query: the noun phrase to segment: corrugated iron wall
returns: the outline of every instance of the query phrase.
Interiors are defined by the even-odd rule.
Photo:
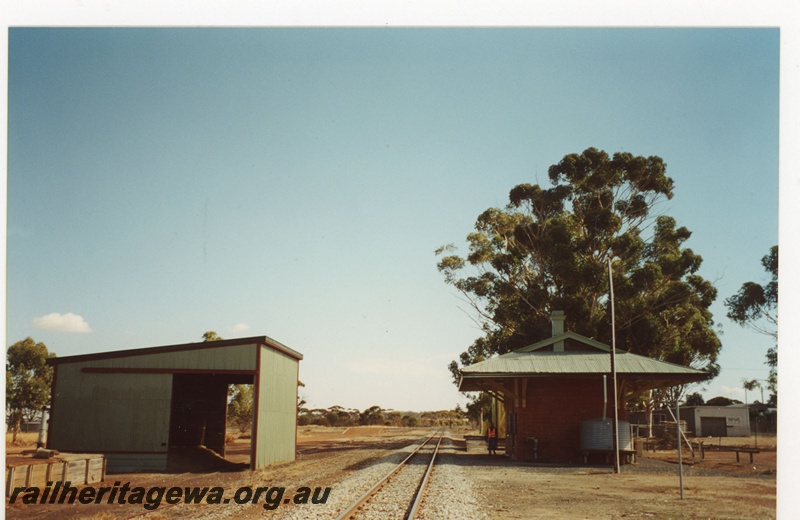
[[[172,383],[172,374],[126,374],[84,373],[80,372],[83,363],[59,365],[54,408],[48,442],[50,447],[66,452],[89,453],[121,451],[146,453],[151,460],[150,467],[157,469],[165,469]]]
[[[299,362],[294,358],[262,345],[260,353],[260,367],[257,386],[258,396],[258,405],[255,437],[255,451],[252,466],[257,469],[273,463],[295,460],[296,428],[297,386]]]
[[[82,366],[99,367],[165,369],[226,370],[255,370],[256,358],[254,344],[239,345],[179,350],[141,355],[132,355],[121,357],[112,357],[90,361],[83,361],[76,363],[65,363],[71,365],[78,364]]]
[[[59,364],[56,372],[55,391],[48,446],[61,451],[108,454],[109,469],[166,469],[173,377],[170,369],[193,370],[256,370],[256,344],[241,345],[109,358]],[[138,369],[164,371],[163,373],[119,373],[113,369]],[[84,368],[107,369],[108,372],[83,372]]]

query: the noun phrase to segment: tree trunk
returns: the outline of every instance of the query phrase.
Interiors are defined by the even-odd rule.
[[[16,444],[18,435],[21,431],[21,414],[18,412],[14,412],[14,423],[12,439],[12,443]]]

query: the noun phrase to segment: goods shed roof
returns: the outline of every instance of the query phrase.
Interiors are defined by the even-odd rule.
[[[47,360],[47,364],[54,365],[67,363],[102,360],[135,356],[170,353],[191,350],[213,349],[223,347],[232,347],[242,345],[264,345],[298,360],[303,360],[303,355],[275,340],[266,336],[256,336],[252,337],[215,341],[190,343],[162,346],[121,350],[70,356],[56,357]]]

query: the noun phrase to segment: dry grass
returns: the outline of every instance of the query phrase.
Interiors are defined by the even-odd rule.
[[[22,432],[17,435],[17,440],[15,444],[12,440],[13,438],[13,433],[6,433],[6,446],[15,446],[19,447],[28,446],[36,446],[38,438],[38,432]]]
[[[703,441],[706,446],[711,445],[729,447],[758,447],[759,449],[772,450],[777,449],[777,438],[776,434],[759,434],[758,436],[752,435],[749,438],[745,437],[702,437],[694,438],[691,440]]]
[[[226,432],[226,443],[230,443],[234,442],[238,439],[251,439],[251,432],[249,431],[242,432],[237,428],[228,428]]]
[[[314,425],[308,425],[304,426],[298,426],[298,433],[302,435],[305,434],[328,433],[336,433],[340,434],[349,428],[347,427],[334,427]]]

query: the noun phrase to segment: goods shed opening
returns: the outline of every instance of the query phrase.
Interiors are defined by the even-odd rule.
[[[182,373],[173,375],[168,448],[168,466],[172,469],[190,471],[194,469],[200,470],[217,469],[245,469],[250,467],[250,440],[229,445],[226,441],[228,426],[227,416],[230,385],[254,385],[254,375],[244,374],[202,374]]]

